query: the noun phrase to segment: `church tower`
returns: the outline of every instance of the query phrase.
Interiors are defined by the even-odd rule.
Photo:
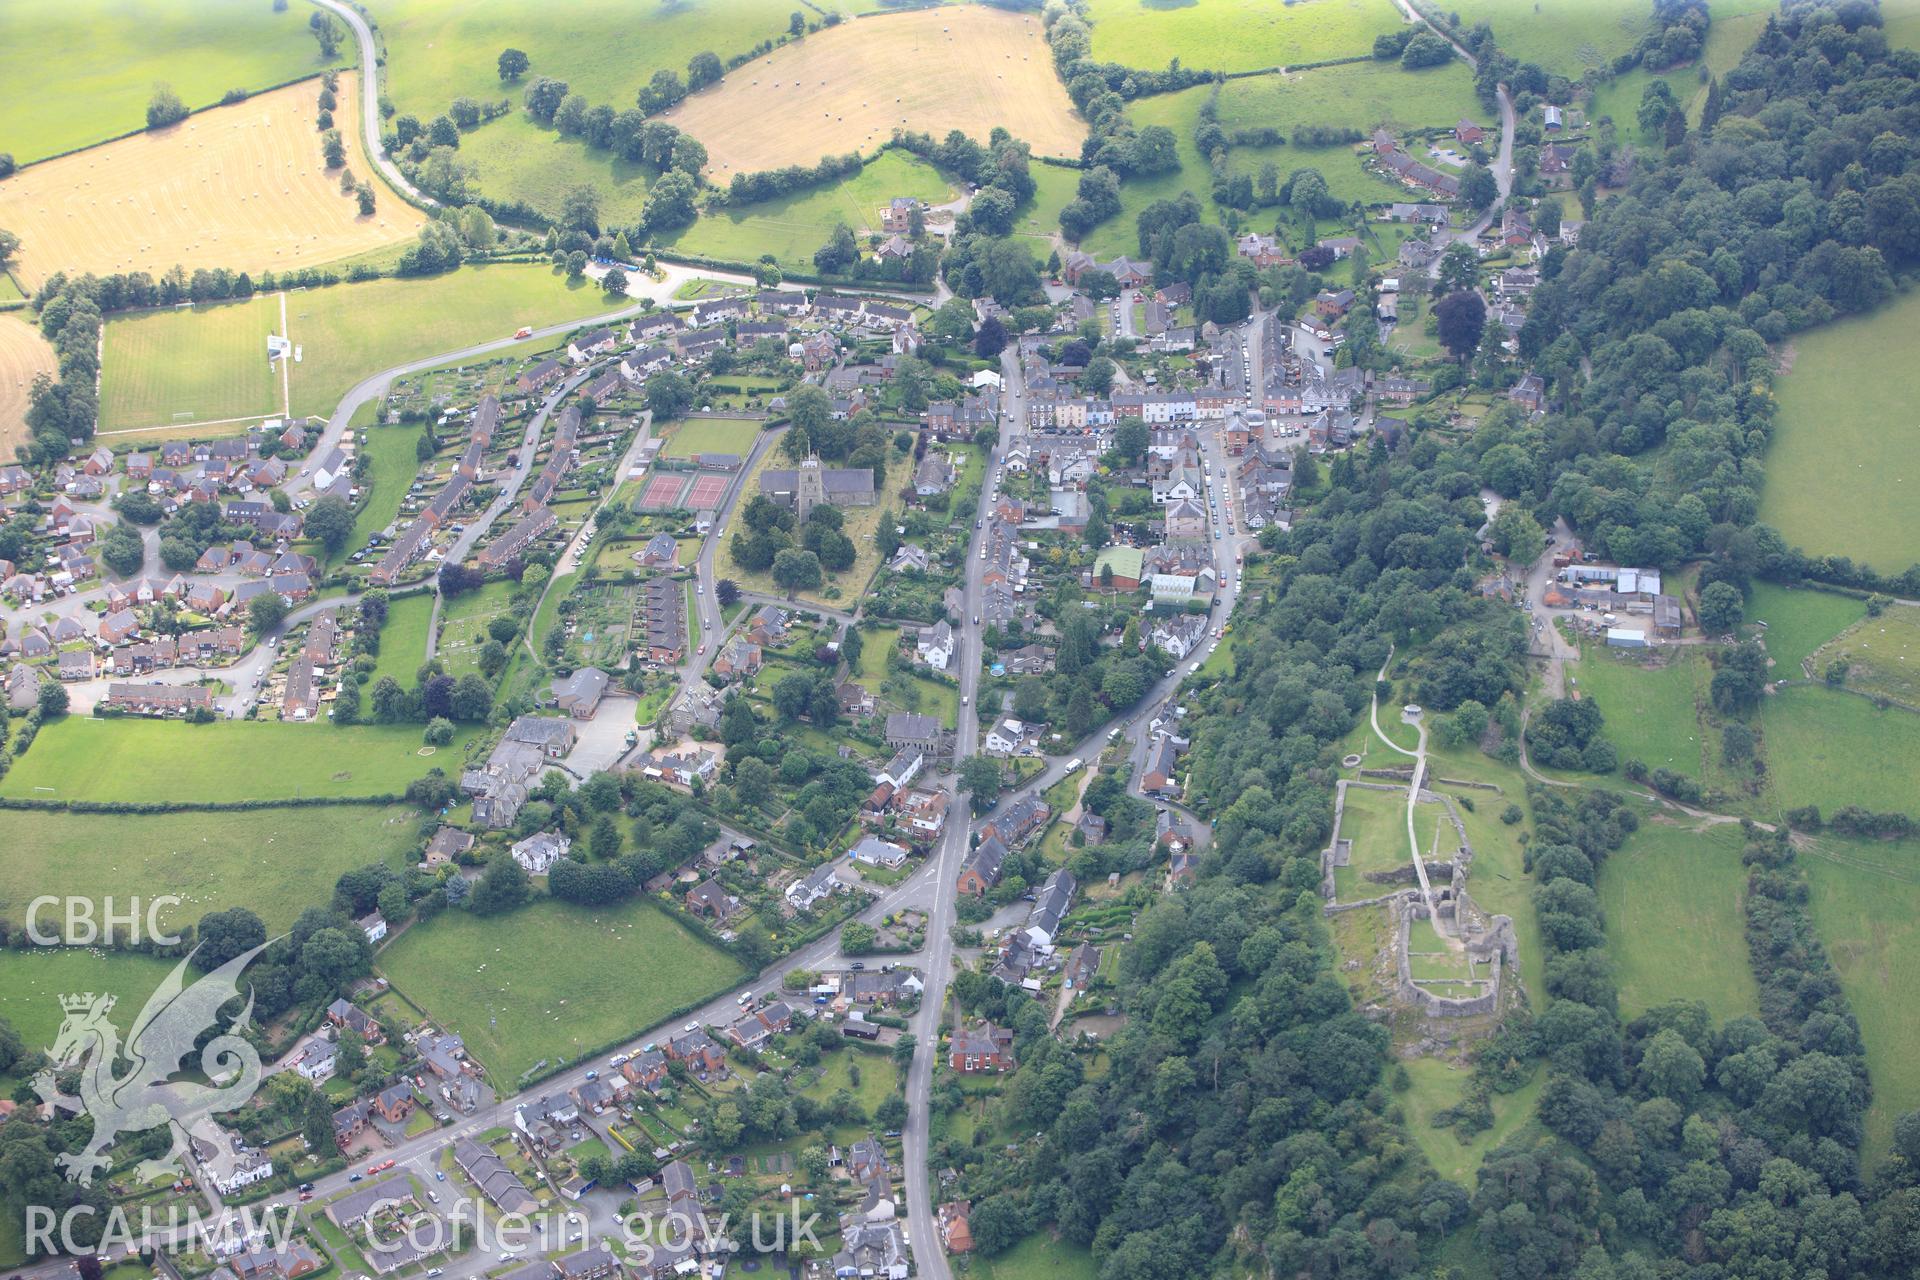
[[[816,456],[809,456],[800,463],[796,477],[795,506],[798,525],[805,526],[813,509],[826,502],[820,459]]]

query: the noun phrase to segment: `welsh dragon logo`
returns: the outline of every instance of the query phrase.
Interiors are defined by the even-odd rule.
[[[220,1009],[239,996],[238,976],[267,944],[260,945],[227,962],[191,986],[183,980],[191,955],[179,962],[146,1003],[123,1045],[109,1017],[117,998],[88,992],[60,997],[66,1016],[48,1056],[52,1064],[34,1077],[34,1087],[46,1104],[94,1119],[93,1135],[83,1151],[59,1155],[58,1162],[72,1182],[91,1186],[95,1173],[111,1163],[104,1153],[121,1133],[136,1133],[164,1125],[170,1129],[171,1147],[162,1157],[142,1161],[135,1172],[140,1180],[183,1175],[188,1132],[209,1125],[209,1117],[244,1105],[259,1088],[262,1072],[257,1050],[236,1032],[248,1023],[253,1007],[252,994],[224,1033],[214,1036],[199,1052],[199,1068],[210,1081],[238,1072],[230,1084],[216,1088],[170,1078],[181,1072],[199,1037],[217,1025]],[[78,1095],[64,1093],[55,1081],[58,1073],[79,1066]]]

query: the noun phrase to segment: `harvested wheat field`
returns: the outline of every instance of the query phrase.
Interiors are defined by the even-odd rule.
[[[0,314],[0,463],[14,460],[16,446],[25,442],[28,436],[24,418],[28,405],[28,395],[33,376],[42,371],[53,372],[55,365],[54,353],[37,328],[18,313]]]
[[[60,270],[165,272],[175,265],[254,271],[318,265],[411,237],[425,217],[375,182],[378,210],[361,217],[354,196],[340,193],[340,172],[323,169],[320,134],[315,125],[320,84],[317,78],[193,116],[179,125],[110,143],[24,169],[0,186],[0,222],[23,239],[18,272],[29,286]],[[348,141],[348,168],[363,179],[372,175],[359,142],[358,98],[352,73],[342,73],[334,122]]]
[[[825,156],[856,151],[869,156],[898,129],[929,132],[941,138],[954,128],[984,142],[994,126],[1003,126],[1042,155],[1077,155],[1085,130],[1056,75],[1039,19],[980,5],[881,15],[844,22],[731,71],[720,84],[691,97],[664,116],[706,145],[710,156],[709,175],[723,188],[733,174],[815,163]]]

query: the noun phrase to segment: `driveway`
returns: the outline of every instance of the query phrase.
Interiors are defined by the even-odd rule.
[[[625,736],[636,727],[637,699],[623,693],[604,696],[590,721],[576,721],[577,743],[564,762],[567,768],[583,779],[596,772],[609,769],[629,750]]]

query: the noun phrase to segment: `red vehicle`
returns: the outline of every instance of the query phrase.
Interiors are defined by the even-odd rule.
[[[533,330],[531,326],[524,326],[517,330],[514,336],[517,339],[524,339],[532,336]]]
[[[394,1167],[396,1162],[392,1159],[370,1165],[367,1169],[367,1174],[370,1176],[385,1171]]]

